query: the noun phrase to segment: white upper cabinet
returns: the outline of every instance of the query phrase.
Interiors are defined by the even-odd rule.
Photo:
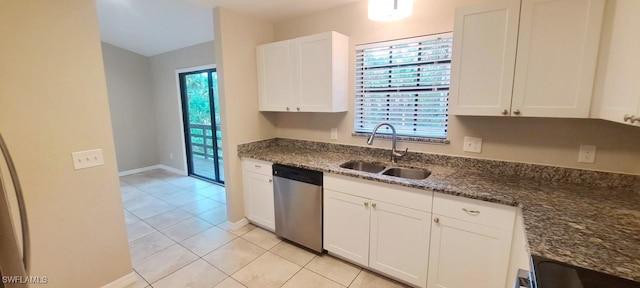
[[[640,126],[640,82],[637,78],[640,73],[640,32],[640,1],[634,0],[607,1],[603,31],[602,42],[599,57],[598,69],[594,89],[594,105],[592,109],[592,117],[623,123]]]
[[[486,4],[463,7],[456,10],[454,29],[454,38],[452,68],[452,77],[450,91],[450,112],[454,115],[494,115],[509,114],[511,103],[518,30],[518,16],[520,8],[520,1],[506,1],[499,4]]]
[[[287,40],[259,46],[257,49],[257,61],[259,93],[259,107],[261,111],[286,111],[287,107],[292,106],[291,103],[295,101],[291,82],[293,67],[292,63],[290,41]]]
[[[349,41],[347,36],[334,32],[327,32],[258,46],[257,50],[259,93],[259,111],[290,112],[343,112],[347,110],[348,53]]]
[[[589,114],[604,7],[605,0],[523,0],[521,12],[512,107],[512,113],[519,109],[521,116],[587,118]]]
[[[532,117],[587,118],[589,113],[605,0],[507,0],[501,4],[487,4],[457,9],[454,30],[454,48],[451,99],[451,115],[506,115]]]

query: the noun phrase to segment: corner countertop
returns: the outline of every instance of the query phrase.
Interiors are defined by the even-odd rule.
[[[375,153],[363,153],[363,148],[340,152],[301,145],[268,145],[262,144],[239,150],[239,156],[267,161],[280,164],[394,184],[508,205],[521,207],[529,246],[532,254],[621,277],[640,282],[640,192],[636,185],[621,187],[610,187],[548,181],[515,176],[506,176],[470,168],[431,164],[413,160],[403,161],[399,164],[384,163],[385,165],[429,169],[432,173],[426,180],[411,180],[341,168],[339,165],[349,160],[361,160],[373,162],[386,162],[387,158]]]

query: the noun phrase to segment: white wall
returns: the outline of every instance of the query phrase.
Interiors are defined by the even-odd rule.
[[[11,151],[23,187],[31,238],[30,276],[48,276],[48,287],[101,287],[132,272],[118,179],[114,146],[100,42],[95,2],[80,0],[53,1],[45,0],[24,0],[20,1],[0,1],[0,129]],[[81,170],[74,170],[71,152],[97,148],[103,149],[105,165]]]
[[[214,8],[215,50],[217,62],[222,123],[221,128],[223,137],[223,152],[225,156],[225,183],[227,195],[227,205],[229,221],[236,222],[244,217],[244,202],[243,202],[241,161],[237,156],[237,144],[275,137],[275,122],[271,115],[258,112],[256,53],[255,46],[273,41],[273,25],[250,16],[244,15],[222,8]]]
[[[211,41],[157,55],[150,57],[151,78],[154,104],[155,118],[157,130],[157,151],[159,163],[186,172],[186,163],[184,151],[183,133],[180,98],[175,71],[179,69],[201,66],[215,63],[214,42]],[[173,154],[173,160],[169,155]]]
[[[156,134],[155,107],[152,92],[150,58],[106,43],[102,43],[102,49],[106,78],[107,88],[118,166],[120,172],[159,164],[159,160],[156,142]]]
[[[487,117],[460,117],[452,116],[449,120],[449,135],[450,145],[433,145],[417,143],[400,142],[400,148],[423,152],[543,164],[548,165],[636,174],[640,174],[640,130],[636,127],[630,127],[599,120]],[[485,0],[415,0],[413,16],[397,22],[375,22],[367,19],[367,0],[284,21],[275,25],[275,40],[281,40],[333,30],[350,36],[351,49],[349,79],[350,87],[354,86],[354,46],[360,44],[449,31],[453,30],[454,11],[456,7],[477,3]],[[277,113],[277,135],[281,137],[359,145],[365,146],[365,139],[352,137],[353,127],[354,91],[352,87],[348,96],[349,113]],[[579,144],[590,144],[597,145],[596,164],[577,163]],[[464,136],[483,137],[483,148],[481,154],[462,152]],[[390,148],[390,141],[376,140],[374,146],[386,148]],[[330,140],[330,128],[338,128],[338,141]]]

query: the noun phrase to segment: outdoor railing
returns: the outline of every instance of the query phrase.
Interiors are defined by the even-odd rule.
[[[212,131],[212,125],[194,124],[189,124],[189,126],[191,137],[191,143],[192,147],[191,152],[194,155],[200,156],[206,159],[213,159],[215,156],[214,151],[213,141],[218,141],[215,132],[216,131]],[[222,161],[222,150],[221,143],[217,143],[218,145],[218,153],[219,161]],[[220,132],[220,126],[216,124],[216,130]],[[201,148],[201,151],[199,151],[195,148]]]

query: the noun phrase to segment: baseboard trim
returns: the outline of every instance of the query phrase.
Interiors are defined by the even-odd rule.
[[[153,170],[162,168],[161,165],[153,165],[151,166],[150,166],[134,169],[123,171],[118,173],[119,176],[121,177],[139,173]]]
[[[137,279],[134,271],[106,285],[102,286],[102,288],[124,288],[137,282]]]
[[[185,171],[173,168],[165,165],[159,164],[158,165],[154,165],[140,168],[123,171],[118,173],[118,177],[126,176],[143,172],[145,172],[157,169],[162,169],[181,175],[186,176],[187,174]]]
[[[233,222],[227,221],[220,224],[219,225],[224,227],[227,230],[232,230],[230,231],[236,230],[248,224],[249,224],[249,222],[247,218],[242,218],[242,219],[236,222]]]
[[[166,165],[161,164],[159,165],[155,165],[159,168],[166,170],[170,172],[172,172],[180,175],[187,176],[187,174],[185,171],[171,167]]]

